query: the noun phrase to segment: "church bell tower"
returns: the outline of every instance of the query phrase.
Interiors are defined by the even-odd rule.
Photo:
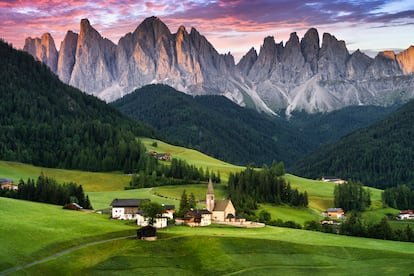
[[[208,183],[208,189],[206,195],[206,207],[208,211],[213,212],[215,205],[215,197],[214,193],[213,184],[211,180],[211,178]]]

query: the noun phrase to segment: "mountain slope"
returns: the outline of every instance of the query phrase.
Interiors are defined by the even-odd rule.
[[[151,125],[167,136],[170,142],[192,147],[217,158],[237,164],[246,164],[250,162],[255,162],[260,165],[264,163],[270,163],[274,160],[282,160],[288,163],[292,158],[297,156],[307,142],[300,140],[296,132],[289,128],[286,123],[282,123],[267,115],[257,113],[253,110],[242,108],[224,97],[216,96],[193,97],[180,92],[168,86],[162,85],[149,85],[135,91],[114,102],[113,106],[130,116]]]
[[[311,178],[315,178],[324,175],[336,175],[343,178],[349,178],[362,181],[366,185],[381,188],[389,187],[401,184],[405,184],[414,185],[414,132],[412,123],[414,119],[414,100],[410,102],[382,120],[369,127],[358,130],[344,137],[337,142],[321,148],[313,154],[299,162],[295,167],[293,172],[299,175]]]
[[[62,43],[56,63],[56,49],[52,38],[48,33],[39,38],[28,38],[24,49],[51,67],[63,81],[108,101],[113,101],[136,89],[149,84],[160,83],[169,85],[188,94],[197,95],[223,95],[242,106],[247,106],[271,114],[278,113],[283,109],[288,115],[294,111],[304,111],[308,113],[328,112],[348,106],[363,105],[387,106],[402,102],[406,102],[414,97],[414,47],[397,54],[391,51],[385,51],[372,58],[359,51],[349,53],[345,42],[328,33],[322,34],[321,45],[318,31],[313,28],[309,29],[301,40],[294,31],[286,43],[276,42],[274,37],[265,37],[259,53],[253,48],[236,65],[232,54],[219,54],[208,40],[193,27],[189,32],[181,25],[175,34],[157,17],[148,17],[132,33],[128,33],[120,39],[117,45],[101,36],[91,25],[87,19],[81,19],[79,36],[69,31]]]
[[[49,69],[46,65],[34,61],[33,57],[24,52],[15,50],[4,42],[0,41],[0,111],[0,130],[2,134],[0,138],[0,159],[21,162],[50,167],[73,168],[88,170],[122,170],[131,171],[134,163],[138,162],[141,146],[134,140],[137,135],[152,135],[152,130],[136,122],[132,121],[105,103],[74,88],[62,83]]]
[[[237,164],[245,164],[253,162],[260,166],[264,163],[270,164],[274,160],[283,161],[287,167],[323,143],[333,141],[355,129],[365,126],[387,114],[388,109],[376,107],[356,107],[337,111],[331,114],[319,114],[295,113],[290,119],[261,114],[249,109],[242,108],[224,97],[218,96],[198,96],[194,97],[181,93],[170,87],[163,85],[150,85],[137,90],[111,104],[127,115],[140,120],[154,127],[164,134],[169,142],[198,149],[217,158]]]

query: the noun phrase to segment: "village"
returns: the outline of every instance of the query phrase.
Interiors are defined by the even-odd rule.
[[[214,191],[213,182],[209,180],[207,188],[206,197],[205,201],[200,201],[200,203],[205,204],[206,208],[200,209],[194,209],[192,208],[184,213],[182,217],[176,217],[175,206],[173,205],[162,205],[163,209],[163,213],[157,215],[154,219],[152,225],[151,224],[151,218],[145,214],[141,207],[147,202],[149,202],[149,199],[114,199],[110,205],[112,207],[111,214],[111,219],[124,220],[136,220],[138,226],[145,227],[151,226],[157,229],[165,228],[172,223],[174,225],[187,225],[191,227],[202,227],[211,225],[212,223],[229,225],[237,227],[253,228],[264,227],[264,223],[248,221],[241,217],[237,216],[234,206],[231,200],[216,200]]]
[[[230,199],[218,200],[215,196],[213,183],[210,178],[208,183],[205,200],[198,201],[199,204],[206,207],[201,209],[195,208],[188,209],[182,216],[177,217],[176,209],[174,205],[161,204],[163,211],[157,214],[153,219],[144,212],[142,206],[150,201],[149,199],[127,198],[116,198],[108,205],[111,206],[110,212],[110,218],[116,220],[127,220],[136,221],[138,227],[152,227],[159,229],[174,225],[186,225],[192,227],[204,227],[213,224],[211,223],[228,225],[236,227],[253,228],[265,227],[264,223],[249,221],[242,217],[237,215],[234,205]],[[322,218],[319,224],[326,225],[339,225],[346,217],[345,211],[341,208],[327,208],[321,214]],[[12,190],[17,191],[19,187],[12,179],[6,178],[0,178],[0,186],[2,190]],[[394,215],[392,218],[396,220],[414,220],[414,210],[401,210],[399,214]],[[337,184],[345,184],[348,182],[336,177],[321,177],[319,180],[323,182],[333,182]],[[79,210],[84,209],[78,203],[72,202],[63,206],[64,209]],[[158,158],[169,158],[170,154],[153,154]],[[102,212],[101,209],[95,212]]]

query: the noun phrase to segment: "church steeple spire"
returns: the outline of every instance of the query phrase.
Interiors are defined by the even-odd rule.
[[[212,179],[209,179],[207,192],[206,195],[206,206],[207,210],[211,212],[214,210],[215,204],[215,198],[213,184],[211,180]]]

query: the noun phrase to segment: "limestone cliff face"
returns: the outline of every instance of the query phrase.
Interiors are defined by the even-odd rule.
[[[242,106],[248,105],[262,111],[274,113],[284,109],[288,114],[294,110],[303,110],[309,112],[326,112],[352,105],[372,104],[377,105],[386,105],[414,98],[414,46],[398,54],[391,51],[381,52],[373,59],[358,50],[350,55],[344,42],[327,33],[323,34],[321,43],[317,29],[310,28],[301,40],[295,32],[291,34],[287,42],[276,42],[273,36],[266,37],[258,53],[252,47],[236,66],[232,54],[219,54],[203,35],[193,28],[189,32],[181,25],[175,34],[157,17],[148,17],[134,31],[123,36],[116,45],[103,37],[93,28],[87,18],[81,21],[79,35],[69,31],[63,40],[58,55],[51,34],[46,34],[39,38],[27,38],[24,49],[35,57],[49,66],[63,81],[108,101],[112,101],[138,88],[151,83],[164,83],[186,93],[196,95],[217,94],[224,95]]]
[[[49,67],[55,74],[57,71],[57,67],[58,53],[56,49],[54,41],[50,33],[45,33],[39,38],[26,38],[25,43],[23,50],[31,54],[35,58],[49,66]]]
[[[397,60],[402,70],[405,74],[409,74],[414,73],[414,46],[410,46],[407,50],[403,51],[396,55]]]
[[[104,38],[92,27],[87,19],[81,19],[80,32],[77,42],[75,61],[69,84],[89,93],[96,94],[111,86],[116,77],[115,58],[116,45],[107,39]]]
[[[57,73],[60,79],[65,83],[69,83],[75,63],[76,59],[76,51],[78,38],[78,34],[73,33],[72,31],[68,31],[64,39],[61,44],[58,58]]]

